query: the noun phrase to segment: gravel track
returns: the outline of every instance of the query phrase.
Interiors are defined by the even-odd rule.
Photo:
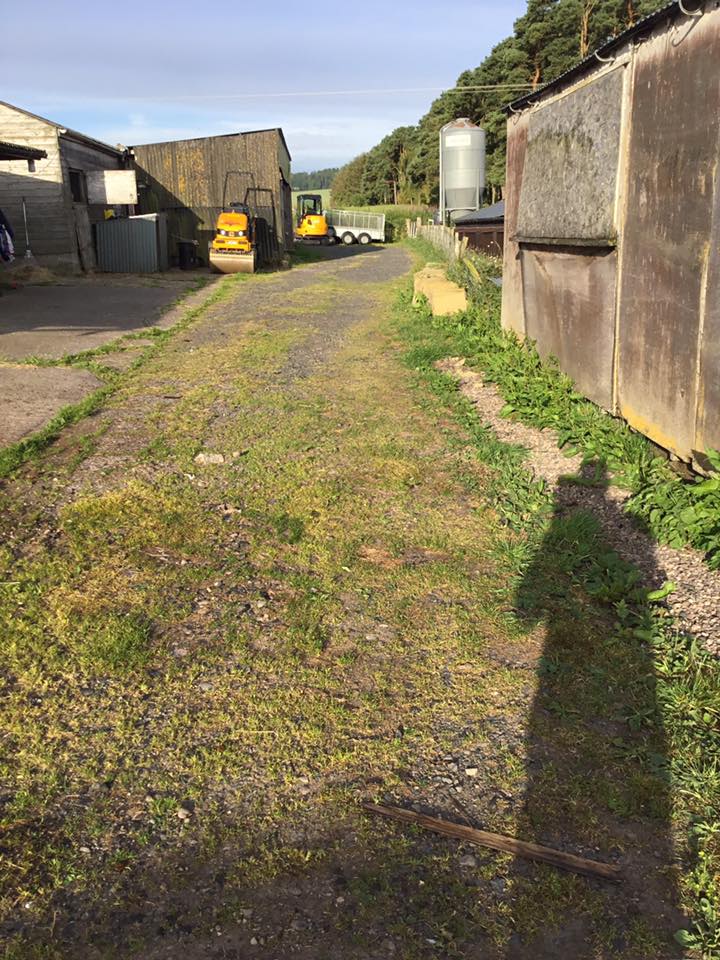
[[[536,477],[545,479],[551,488],[559,510],[586,509],[597,515],[608,541],[619,555],[639,569],[647,586],[655,590],[668,581],[674,582],[677,588],[665,601],[681,628],[702,640],[713,653],[720,656],[720,573],[710,570],[699,552],[689,549],[676,549],[657,543],[623,510],[632,494],[613,485],[606,488],[561,483],[561,476],[579,472],[582,462],[582,456],[566,457],[558,446],[556,433],[551,430],[540,430],[501,416],[504,401],[495,386],[484,382],[482,373],[468,368],[463,358],[448,358],[437,363],[437,368],[453,377],[459,384],[462,392],[473,404],[484,421],[492,427],[501,441],[525,447],[529,453],[529,465]]]

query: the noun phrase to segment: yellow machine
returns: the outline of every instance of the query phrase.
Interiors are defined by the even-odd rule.
[[[212,271],[222,273],[254,273],[256,266],[256,219],[250,208],[249,199],[254,190],[254,179],[252,174],[239,171],[227,171],[224,179],[222,211],[217,218],[214,237],[209,246],[209,263]],[[235,179],[236,196],[244,196],[242,201],[227,201],[228,187],[231,178]]]
[[[304,242],[325,244],[329,243],[329,231],[327,221],[322,211],[322,197],[318,194],[300,194],[297,199],[297,216],[295,234],[295,239]]]
[[[223,209],[216,222],[216,234],[210,245],[209,260],[211,268],[214,272],[225,273],[254,273],[256,264],[255,237],[255,221],[245,203],[233,202]]]

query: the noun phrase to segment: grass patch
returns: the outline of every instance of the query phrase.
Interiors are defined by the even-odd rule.
[[[39,431],[24,439],[0,449],[0,479],[7,477],[28,461],[36,457],[54,441],[65,428],[97,412],[109,396],[114,392],[115,384],[111,383],[103,386],[78,403],[67,405]]]
[[[616,482],[633,491],[627,510],[642,521],[659,541],[674,547],[690,546],[704,552],[711,567],[720,569],[720,476],[713,476],[686,481],[673,471],[665,458],[659,456],[648,440],[577,393],[570,379],[559,370],[556,363],[541,360],[532,342],[520,342],[512,333],[502,330],[499,322],[501,291],[487,280],[497,272],[497,263],[477,256],[474,274],[462,263],[454,265],[449,275],[468,288],[472,300],[470,309],[462,317],[441,323],[448,336],[447,344],[482,370],[489,381],[496,384],[506,402],[503,413],[540,429],[551,428],[557,432],[560,447],[572,452],[581,451],[588,460],[597,460],[607,467]],[[708,450],[705,455],[712,470],[720,472],[720,454]]]
[[[319,245],[300,243],[296,241],[290,254],[290,259],[293,266],[298,267],[309,264],[320,262],[326,259],[324,248]]]
[[[565,725],[575,738],[584,718],[606,717],[619,708],[627,734],[609,739],[610,753],[597,755],[592,777],[607,809],[622,817],[648,816],[658,821],[672,819],[672,830],[684,833],[688,868],[682,880],[682,895],[695,925],[677,932],[677,941],[702,958],[720,957],[720,779],[718,775],[720,679],[719,663],[699,643],[681,633],[658,604],[663,595],[638,589],[639,574],[604,543],[595,518],[587,515],[554,516],[550,494],[523,466],[523,451],[500,444],[449,379],[433,368],[435,360],[452,355],[465,356],[497,384],[507,402],[506,414],[538,427],[550,427],[597,464],[600,477],[606,464],[636,492],[632,507],[663,540],[701,543],[717,566],[712,520],[672,537],[666,536],[677,501],[701,500],[712,510],[716,480],[684,484],[639,436],[576,394],[554,365],[542,363],[531,344],[522,344],[499,328],[499,294],[487,278],[495,269],[487,263],[467,315],[449,320],[432,318],[428,311],[412,309],[406,292],[398,310],[399,331],[409,347],[405,360],[469,433],[480,458],[492,471],[483,495],[513,533],[496,541],[495,553],[513,580],[520,621],[537,622],[538,609],[554,623],[554,640],[543,656],[544,707],[560,734]],[[607,610],[609,634],[601,641],[602,658],[578,644],[578,627],[588,616],[588,602]],[[630,687],[626,704],[608,703],[608,686],[627,674]],[[567,790],[561,796],[551,778],[539,793],[559,810],[566,806]],[[598,774],[632,758],[636,769],[621,781]],[[573,678],[582,678],[581,688],[573,690]],[[572,808],[576,814],[582,802],[575,796]],[[458,267],[454,276],[471,284]],[[651,735],[638,743],[638,733]]]
[[[83,664],[101,671],[123,672],[143,665],[149,659],[152,630],[151,622],[140,613],[130,613],[125,615],[111,614],[85,618],[71,625],[79,643],[80,659]]]
[[[557,522],[544,492],[523,471],[523,451],[500,445],[431,362],[443,334],[403,303],[398,318],[411,353],[409,370],[400,365],[387,312],[393,285],[364,285],[372,307],[323,360],[317,344],[324,319],[284,313],[285,286],[228,336],[200,338],[193,351],[170,349],[124,384],[123,410],[181,383],[178,400],[151,413],[152,436],[129,420],[113,426],[121,468],[68,505],[50,484],[45,495],[57,521],[28,522],[28,536],[0,553],[4,752],[0,772],[9,798],[1,819],[7,856],[0,879],[0,908],[15,926],[15,956],[110,954],[124,957],[156,950],[159,926],[175,937],[179,914],[204,939],[228,921],[251,936],[264,910],[271,928],[299,902],[322,923],[323,947],[342,957],[376,948],[380,931],[406,960],[508,952],[511,937],[562,936],[566,925],[579,924],[586,956],[674,958],[662,905],[649,907],[650,917],[627,917],[627,901],[639,891],[635,880],[618,894],[541,868],[518,869],[509,859],[477,852],[477,866],[464,873],[457,845],[363,816],[358,801],[374,798],[421,804],[460,820],[456,800],[476,824],[594,855],[614,849],[649,867],[639,880],[654,897],[675,860],[668,850],[668,771],[665,727],[659,721],[639,614],[593,592],[595,582],[615,597],[618,568],[603,554],[591,519]],[[355,303],[350,282],[333,284],[327,317]],[[300,933],[283,923],[283,934],[315,950],[319,926]],[[224,453],[224,461],[202,467],[191,460],[197,449]],[[302,891],[290,901],[282,892],[290,882]],[[707,787],[701,767],[694,787]]]

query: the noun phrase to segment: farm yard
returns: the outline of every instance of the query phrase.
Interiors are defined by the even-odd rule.
[[[129,1],[122,15],[81,0],[73,20],[59,7],[10,7],[4,15],[7,97],[0,114],[0,960],[720,960],[720,84],[720,4],[711,0],[489,0],[437,9],[421,3],[319,9],[309,39],[290,8],[226,8],[220,25],[181,0],[172,9]],[[362,36],[364,56],[347,55]]]
[[[705,646],[678,635],[656,569],[635,571],[606,541],[606,527],[618,529],[622,507],[593,465],[576,485],[542,481],[529,439],[502,440],[501,399],[481,409],[458,388],[453,356],[482,365],[488,337],[499,337],[497,287],[473,278],[468,325],[441,322],[409,304],[409,272],[435,253],[418,241],[379,249],[320,250],[291,273],[224,278],[208,304],[181,320],[96,409],[45,447],[30,448],[3,488],[4,780],[9,787],[4,816],[3,935],[12,957],[328,956],[675,957],[677,930],[711,929],[695,897],[718,852],[706,811],[717,799],[712,769],[718,689],[715,661]],[[378,819],[363,809],[364,802],[394,805],[620,867],[621,884],[592,879]],[[564,389],[528,367],[558,405]],[[508,341],[504,369],[523,361]]]

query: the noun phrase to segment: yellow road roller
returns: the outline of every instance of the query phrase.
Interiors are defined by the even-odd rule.
[[[227,274],[232,273],[254,273],[256,265],[255,234],[255,220],[245,202],[234,202],[224,207],[216,222],[215,235],[209,247],[209,261],[211,269],[215,272]]]
[[[329,243],[329,231],[327,221],[322,211],[322,197],[318,194],[300,194],[297,199],[297,216],[295,232],[295,240],[308,243],[316,243],[325,244]]]
[[[257,223],[256,218],[250,207],[250,198],[254,191],[254,178],[251,173],[237,170],[226,171],[224,180],[222,209],[217,219],[215,227],[215,235],[209,246],[208,258],[211,270],[218,273],[254,273],[256,268],[256,243]],[[234,195],[240,199],[229,201],[228,197]]]

